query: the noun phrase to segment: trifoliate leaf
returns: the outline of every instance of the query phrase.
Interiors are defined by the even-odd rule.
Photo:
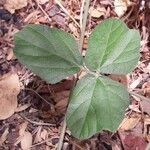
[[[105,130],[114,131],[117,129],[123,118],[125,111],[128,106],[129,100],[128,102],[129,96],[129,95],[124,86],[117,82],[105,77],[99,77],[89,76],[89,75],[82,78],[82,79],[78,81],[76,86],[73,90],[71,95],[70,100],[69,106],[67,112],[67,116],[66,118],[68,127],[71,131],[72,135],[76,137],[76,138],[83,139],[88,138],[95,134],[96,132],[100,132],[101,130]]]
[[[42,25],[28,25],[22,30],[18,32],[15,36],[15,46],[14,50],[15,54],[19,60],[29,68],[36,74],[40,76],[42,78],[51,83],[55,83],[58,82],[66,77],[70,75],[72,75],[80,70],[80,65],[82,65],[82,57],[78,50],[78,47],[76,42],[74,38],[69,34],[59,29],[49,28],[48,26]]]
[[[91,34],[89,40],[87,53],[85,59],[86,66],[91,70],[96,71],[98,71],[102,73],[115,74],[126,74],[133,70],[136,65],[139,59],[140,38],[140,35],[138,31],[130,29],[120,20],[110,18],[112,19],[107,19],[97,26]]]

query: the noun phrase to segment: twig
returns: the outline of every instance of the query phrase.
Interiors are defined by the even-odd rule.
[[[47,142],[51,140],[51,138],[49,138],[45,140],[35,144],[30,147],[30,149],[34,147],[38,146]],[[29,150],[29,149],[28,148],[28,150]]]
[[[133,12],[134,6],[132,6],[131,11],[130,9],[129,13],[125,16],[121,18],[124,22],[127,18],[128,20],[128,18],[131,14]]]
[[[64,119],[63,126],[61,131],[61,135],[60,136],[58,145],[57,150],[61,150],[62,149],[64,137],[66,129],[66,119]]]
[[[150,88],[145,88],[141,89],[135,88],[134,91],[141,92],[150,91]]]
[[[76,146],[77,147],[81,150],[85,150],[85,149],[81,147],[81,146],[74,142],[70,140],[69,141],[71,144]]]
[[[51,18],[49,16],[42,7],[37,0],[33,0],[35,1],[37,5],[43,13],[45,15],[49,21],[50,22],[51,22]]]
[[[48,104],[51,105],[51,103],[49,102],[40,95],[34,90],[29,88],[24,88],[24,90],[32,91],[33,92],[38,96],[44,101]]]
[[[45,123],[33,121],[26,117],[21,114],[19,114],[22,118],[26,120],[32,124],[40,126],[55,126],[55,124]]]
[[[85,3],[81,5],[85,5],[84,6],[82,11],[82,7],[81,9],[82,13],[81,11],[81,17],[83,14],[82,24],[81,22],[82,26],[81,31],[81,35],[79,43],[79,47],[80,53],[82,51],[83,41],[84,41],[85,31],[87,20],[88,13],[90,2],[90,0],[86,0],[86,1],[83,0],[83,3]],[[83,12],[84,10],[84,14]]]
[[[150,102],[150,98],[146,98],[146,97],[132,91],[129,91],[130,94],[135,96],[141,99],[142,100],[149,102]]]
[[[69,13],[64,7],[61,3],[60,0],[55,0],[55,2],[58,6],[59,5],[60,8],[69,16],[76,25],[80,28],[80,27],[79,23],[75,20],[73,16],[69,14]]]

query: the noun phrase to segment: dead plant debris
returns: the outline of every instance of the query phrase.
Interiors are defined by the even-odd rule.
[[[78,0],[63,0],[59,1],[47,0],[4,0],[0,2],[0,85],[0,149],[36,149],[41,150],[45,149],[50,150],[54,150],[57,146],[64,117],[65,112],[67,107],[70,90],[73,85],[73,78],[68,78],[54,85],[51,85],[43,81],[24,66],[19,63],[12,52],[13,46],[13,35],[27,24],[31,23],[36,24],[46,24],[51,27],[61,28],[66,31],[72,33],[79,41],[80,31],[79,25],[81,20],[80,9],[82,5],[82,1]],[[87,45],[87,40],[93,28],[104,19],[111,17],[117,17],[122,19],[127,23],[130,28],[134,28],[139,30],[141,35],[141,57],[138,65],[132,73],[126,76],[117,76],[113,75],[110,77],[122,83],[133,91],[146,97],[150,100],[150,16],[150,2],[145,0],[100,0],[91,0],[90,8],[88,13],[89,17],[85,34],[85,39],[83,48],[83,52],[85,52]],[[135,96],[131,97],[130,105],[127,111],[124,119],[117,132],[113,134],[106,131],[99,133],[87,140],[79,141],[70,135],[70,131],[66,130],[63,146],[63,150],[68,150],[88,149],[95,150],[99,149],[128,150],[133,150],[137,149],[141,150],[145,150],[150,139],[150,102],[142,100]]]

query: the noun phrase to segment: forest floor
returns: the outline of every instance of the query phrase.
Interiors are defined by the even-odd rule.
[[[59,1],[55,0],[1,0],[0,3],[0,150],[17,150],[21,149],[44,150],[52,150],[56,149],[59,139],[68,102],[69,93],[73,83],[73,78],[70,77],[56,84],[52,85],[47,83],[34,74],[17,60],[13,53],[14,44],[13,43],[13,35],[26,25],[31,23],[36,24],[45,24],[51,27],[55,27],[60,28],[72,34],[78,41],[80,36],[80,30],[79,26],[80,22],[80,11],[82,4],[82,0],[62,0],[60,4]],[[126,112],[125,117],[117,132],[113,133],[106,131],[98,133],[89,139],[81,141],[73,137],[67,128],[63,142],[63,150],[150,150],[150,145],[148,149],[148,144],[150,141],[150,2],[147,0],[120,0],[120,6],[115,6],[113,0],[91,0],[83,48],[83,52],[86,51],[88,38],[93,28],[102,21],[107,18],[114,17],[122,19],[128,26],[130,28],[139,29],[141,36],[141,46],[140,51],[141,55],[140,60],[135,70],[126,76],[112,76],[113,79],[123,83],[135,92],[145,97],[130,96],[130,106]]]

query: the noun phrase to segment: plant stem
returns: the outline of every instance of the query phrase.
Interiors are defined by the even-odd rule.
[[[102,75],[98,72],[90,71],[84,64],[81,69],[81,70],[85,70],[84,71],[88,73],[86,74],[90,74],[95,76],[96,77],[100,77]]]
[[[80,16],[84,17],[80,19],[82,19],[82,23],[80,24],[81,26],[81,33],[80,40],[78,46],[81,53],[82,49],[84,38],[86,26],[88,13],[90,2],[90,0],[83,0],[83,5],[82,3],[83,8],[81,8],[81,14]],[[64,137],[66,128],[66,118],[64,118],[63,126],[62,129],[60,137],[57,148],[57,150],[61,150],[62,149]],[[77,77],[74,81],[74,87],[77,81]],[[84,14],[83,12],[84,10]]]
[[[85,30],[87,22],[88,11],[89,9],[90,4],[90,0],[83,0],[83,5],[82,6],[84,7],[81,7],[81,15],[79,16],[83,17],[82,16],[84,17],[80,19],[82,19],[82,21],[80,21],[81,31],[81,35],[79,43],[79,49],[81,53],[82,49],[85,33]]]
[[[57,150],[61,150],[63,145],[64,135],[65,137],[66,125],[66,119],[64,117],[64,120],[61,132],[58,145]]]

